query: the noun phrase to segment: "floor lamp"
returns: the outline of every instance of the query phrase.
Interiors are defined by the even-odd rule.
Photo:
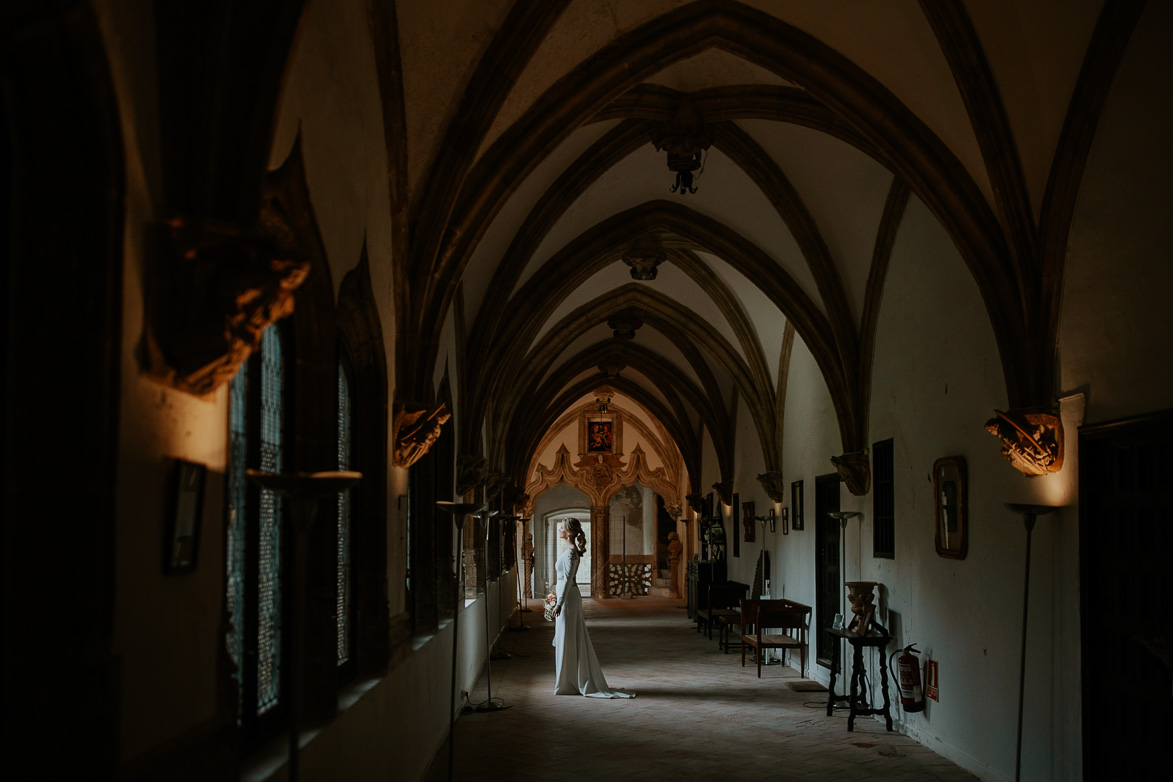
[[[519,623],[517,627],[507,627],[511,631],[527,631],[531,629],[524,624],[524,614],[521,612],[526,612],[530,610],[523,606],[524,591],[523,584],[525,569],[524,556],[516,559],[517,576],[516,581],[518,589],[518,595]],[[523,546],[525,541],[525,520],[518,516],[514,516],[507,519],[513,523],[522,522],[522,530],[520,539]],[[514,548],[515,554],[517,551],[516,544]]]
[[[306,555],[307,547],[305,539],[317,513],[319,501],[344,491],[362,477],[360,472],[342,471],[307,473],[271,473],[248,468],[246,475],[262,488],[290,499],[290,519],[294,533],[287,541],[292,548],[293,569],[292,580],[292,604],[288,609],[292,614],[292,627],[288,642],[291,653],[289,663],[290,689],[288,749],[288,780],[297,782],[299,775],[299,747],[302,692],[302,662],[304,627],[304,606]]]
[[[491,675],[492,649],[490,625],[489,600],[489,587],[488,580],[486,577],[486,588],[484,606],[485,620],[486,652],[487,700],[476,707],[476,712],[488,712],[499,711],[509,707],[495,703],[492,696]],[[487,567],[488,559],[487,554],[488,542],[491,530],[488,520],[499,515],[500,511],[493,511],[486,513],[475,514],[485,522],[485,534],[483,538],[484,548],[483,561]]]
[[[863,515],[860,511],[835,511],[827,514],[840,522],[841,553],[841,577],[845,582],[846,556],[846,526],[849,519]],[[841,590],[840,599],[841,615],[844,629],[846,629],[846,615],[845,592]],[[836,652],[841,654],[842,644],[840,640]],[[847,687],[847,678],[845,675],[844,685],[845,691]],[[846,700],[848,696],[845,693],[842,699]]]
[[[1009,510],[1023,516],[1026,533],[1026,548],[1020,660],[1020,674],[1018,700],[1015,781],[1020,779],[1025,670],[1028,617],[1032,533],[1038,516],[1049,514],[1058,508],[1053,506],[1019,503],[1004,503]]]
[[[453,707],[457,697],[457,685],[456,680],[459,637],[458,632],[459,609],[463,590],[463,561],[462,550],[464,521],[466,516],[483,511],[488,506],[483,503],[460,503],[439,501],[435,503],[439,510],[451,514],[456,527],[457,539],[455,566],[456,583],[454,588],[453,639],[451,674],[450,717],[450,727],[448,741],[448,781],[453,780],[454,751],[456,711]]]

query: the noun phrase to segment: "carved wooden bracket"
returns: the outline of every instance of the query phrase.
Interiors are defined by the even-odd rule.
[[[154,266],[147,278],[147,305],[144,341],[147,374],[167,385],[198,396],[207,396],[236,375],[240,366],[259,345],[266,327],[294,311],[294,292],[309,274],[310,263],[295,257],[294,250],[280,246],[269,237],[217,221],[179,217],[153,225],[156,249]]]
[[[502,493],[507,487],[510,482],[510,477],[504,473],[490,471],[486,473],[485,482],[485,498],[493,498]]]
[[[529,502],[529,495],[525,492],[523,488],[514,483],[511,483],[502,490],[502,500],[504,507],[511,511],[515,509],[525,507]]]
[[[690,508],[695,512],[699,514],[701,511],[703,498],[701,494],[687,494],[685,498]]]
[[[712,487],[714,489],[722,503],[727,506],[731,506],[733,503],[732,495],[733,495],[731,482],[727,481],[714,483]]]
[[[443,402],[434,407],[398,401],[394,403],[394,417],[392,429],[392,439],[394,451],[394,464],[399,467],[409,468],[428,452],[440,435],[442,426],[451,416]]]
[[[1064,454],[1064,438],[1062,422],[1058,416],[1048,412],[1001,411],[995,410],[996,416],[986,423],[986,430],[1002,439],[1002,454],[1016,469],[1028,476],[1039,476],[1058,472],[1062,469]]]
[[[778,471],[769,471],[756,476],[768,497],[775,503],[782,503],[785,499],[785,493],[786,487],[782,473]]]
[[[483,456],[462,454],[457,457],[457,467],[456,488],[457,494],[464,495],[483,484],[487,474],[487,460]]]
[[[855,496],[863,496],[868,493],[870,486],[870,469],[868,456],[866,451],[831,456],[831,462],[835,467],[841,479],[846,485],[851,494]]]

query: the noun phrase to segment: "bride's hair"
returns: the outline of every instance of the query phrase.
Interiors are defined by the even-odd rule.
[[[563,521],[564,528],[571,533],[570,543],[580,555],[585,554],[587,549],[585,532],[583,532],[581,524],[577,519],[569,518]]]

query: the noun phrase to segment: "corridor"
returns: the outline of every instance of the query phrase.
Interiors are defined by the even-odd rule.
[[[640,598],[632,600],[585,600],[591,636],[610,686],[638,692],[635,700],[601,700],[553,695],[553,624],[544,621],[536,600],[524,620],[530,631],[505,631],[499,646],[511,656],[492,663],[492,695],[509,707],[500,712],[464,714],[456,723],[455,780],[557,781],[621,780],[969,780],[974,778],[956,765],[904,735],[886,732],[882,723],[869,718],[858,718],[853,734],[846,731],[846,712],[825,717],[825,692],[794,692],[785,683],[799,680],[798,671],[782,665],[764,669],[761,681],[749,661],[742,669],[739,653],[722,654],[715,642],[696,632],[679,600]],[[443,747],[427,775],[426,782],[442,782],[447,776],[447,747]],[[475,703],[487,699],[486,678],[482,676],[470,698]]]

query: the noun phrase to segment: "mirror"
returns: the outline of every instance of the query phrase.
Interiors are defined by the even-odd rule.
[[[945,558],[964,559],[967,553],[967,501],[965,460],[961,457],[950,457],[937,460],[933,466],[933,478],[935,505],[935,542],[938,555]]]

